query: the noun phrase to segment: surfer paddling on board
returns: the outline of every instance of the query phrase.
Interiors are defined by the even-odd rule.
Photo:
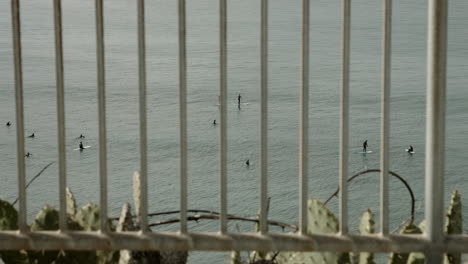
[[[84,150],[84,147],[82,141],[80,141],[79,146],[80,151]]]
[[[84,138],[86,137],[82,134],[80,134],[79,138]]]
[[[363,152],[366,153],[367,151],[368,143],[367,145],[367,141],[366,139],[363,143]]]
[[[36,137],[35,136],[35,134],[33,133],[29,136],[27,137],[32,138]]]
[[[412,145],[411,144],[407,150],[408,153],[410,153],[414,152],[414,149]]]

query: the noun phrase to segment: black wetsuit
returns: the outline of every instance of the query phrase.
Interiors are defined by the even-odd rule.
[[[364,141],[363,146],[363,152],[367,152],[367,148],[368,146],[367,141],[368,140]]]
[[[81,141],[79,145],[80,150],[83,150],[84,148],[83,144],[82,143]]]
[[[241,100],[241,96],[239,93],[238,98],[238,106],[240,106]]]

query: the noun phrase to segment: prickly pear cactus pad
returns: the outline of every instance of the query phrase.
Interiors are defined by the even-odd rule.
[[[53,208],[48,205],[45,205],[39,212],[36,216],[35,220],[31,226],[31,231],[50,230],[58,230],[59,224],[59,214],[57,210]]]
[[[77,208],[76,201],[73,194],[69,188],[67,186],[66,191],[66,200],[67,210],[67,214],[73,216],[76,214]]]
[[[324,205],[320,200],[312,198],[308,200],[308,225],[307,234],[319,234],[336,233],[339,229],[339,224],[335,215],[330,211]],[[308,252],[280,252],[276,258],[277,263],[280,264],[292,263],[299,264],[328,263],[350,263],[349,254],[345,253],[341,254],[328,252],[316,252],[312,253]]]
[[[18,222],[18,214],[16,210],[9,202],[2,200],[0,200],[0,230],[14,230],[18,229],[17,220]]]
[[[99,214],[99,209],[97,205],[92,203],[88,203],[78,210],[75,217],[75,220],[80,224],[84,231],[95,231],[99,230],[100,225]]]
[[[461,234],[463,231],[462,210],[461,197],[459,192],[456,190],[452,193],[450,205],[447,212],[446,216],[446,220],[445,229],[446,234]],[[445,257],[445,263],[454,264],[461,264],[461,254],[449,253]]]
[[[370,209],[368,209],[368,210],[364,212],[361,218],[360,227],[359,225],[359,230],[361,234],[373,234],[375,231],[375,225],[374,216]],[[374,259],[374,254],[366,252],[361,252],[359,255],[359,264],[375,264]]]
[[[392,264],[406,264],[408,260],[410,254],[408,253],[395,253],[395,252],[390,255],[390,259],[389,263]],[[420,234],[422,233],[421,229],[417,226],[413,224],[406,224],[402,229],[399,234]]]

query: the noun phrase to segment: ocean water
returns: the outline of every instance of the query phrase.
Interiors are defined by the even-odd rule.
[[[228,28],[228,205],[229,214],[254,217],[259,207],[260,45],[259,41],[260,1],[229,1]],[[300,1],[272,0],[269,7],[269,173],[270,219],[296,224],[298,216],[298,150],[300,67]],[[416,196],[417,222],[424,216],[424,173],[425,145],[427,0],[398,1],[394,1],[392,47],[390,168],[408,181]],[[148,109],[149,212],[174,211],[179,208],[178,75],[177,1],[158,0],[146,2]],[[189,209],[219,210],[219,163],[218,127],[211,124],[218,117],[217,99],[219,92],[218,0],[187,1],[188,103]],[[128,0],[114,0],[105,2],[106,87],[107,100],[109,215],[117,216],[123,203],[131,201],[131,176],[139,167],[136,2]],[[94,2],[64,0],[63,4],[67,145],[67,182],[80,204],[99,201],[97,110]],[[325,200],[334,192],[338,183],[339,147],[340,31],[340,0],[328,1],[311,1],[310,86],[310,146],[309,195]],[[34,139],[26,138],[26,151],[33,154],[26,162],[27,178],[31,178],[47,164],[57,160],[55,68],[52,1],[22,0],[21,4],[25,115],[25,133],[37,135]],[[352,5],[349,174],[353,174],[367,168],[379,168],[381,40],[381,1],[355,0]],[[446,136],[445,201],[449,200],[451,190],[459,189],[463,203],[468,205],[468,150],[468,91],[468,48],[468,1],[452,0],[449,5]],[[0,176],[0,198],[11,201],[17,197],[15,109],[10,7],[8,0],[0,0]],[[370,174],[354,180],[349,187],[350,228],[355,231],[360,214],[369,207],[378,216],[379,174]],[[29,223],[44,204],[58,205],[58,169],[55,163],[29,187],[27,194]],[[390,220],[392,230],[410,215],[410,196],[399,181],[390,179]],[[228,253],[193,252],[190,256],[189,263],[223,263]],[[218,221],[206,220],[189,224],[190,231],[218,231]],[[254,231],[252,224],[229,222],[229,231]],[[366,138],[373,153],[365,156],[356,153]],[[73,150],[78,146],[80,133],[85,135],[84,144],[92,147],[81,153]],[[178,231],[179,225],[158,226],[153,230]],[[410,156],[404,150],[411,143],[417,152]],[[338,215],[337,198],[328,205]],[[247,104],[237,109],[238,93]],[[3,125],[8,121],[14,124],[9,128]],[[468,219],[466,205],[462,213]],[[249,168],[244,163],[248,158],[251,163]],[[272,233],[283,231],[272,227]]]

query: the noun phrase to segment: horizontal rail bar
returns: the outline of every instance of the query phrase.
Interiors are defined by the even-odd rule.
[[[98,232],[67,232],[63,233],[52,231],[33,232],[22,234],[16,231],[2,231],[0,235],[0,250],[14,250],[19,248],[27,250],[112,250],[118,249],[141,250],[159,250],[163,251],[176,250],[194,250],[213,251],[246,250],[275,251],[279,250],[345,252],[421,252],[430,246],[430,241],[422,235],[391,235],[387,236],[373,235],[348,235],[344,236],[319,234],[310,236],[291,234],[274,234],[262,235],[258,233],[227,233],[223,235],[216,233],[191,233],[183,234],[172,232],[159,232],[142,234],[141,232],[102,233]],[[441,251],[459,252],[468,253],[468,235],[451,235],[446,237]]]

